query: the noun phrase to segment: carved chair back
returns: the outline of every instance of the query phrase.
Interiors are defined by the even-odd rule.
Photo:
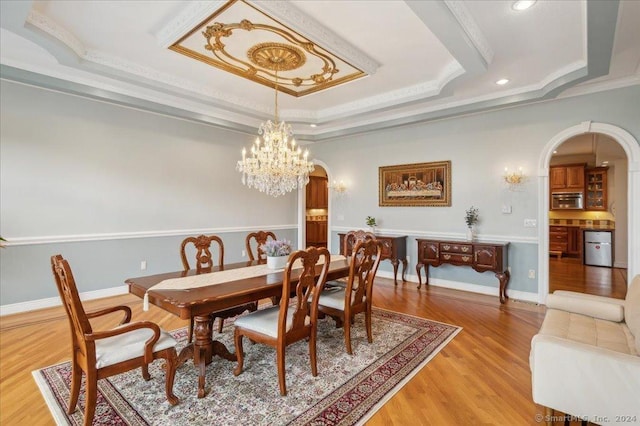
[[[269,239],[277,240],[277,237],[273,232],[269,231],[258,231],[248,234],[245,241],[246,249],[250,261],[257,260],[261,263],[266,263],[266,256],[261,247]],[[253,246],[255,246],[255,251],[253,250]]]
[[[224,245],[222,240],[220,237],[213,235],[208,236],[204,235],[200,235],[196,237],[188,237],[184,239],[181,245],[180,251],[183,267],[185,271],[190,269],[190,264],[187,257],[187,252],[190,248],[189,244],[193,245],[195,249],[195,268],[198,273],[203,272],[210,271],[214,265],[211,249],[211,243],[217,243],[218,247],[218,261],[217,266],[222,268],[224,264]]]
[[[382,243],[375,239],[368,238],[357,242],[353,249],[345,294],[345,307],[352,307],[364,304],[370,304],[372,299],[372,291],[374,279],[381,259],[382,251]]]
[[[291,254],[284,271],[284,277],[278,322],[278,340],[285,339],[286,334],[295,334],[307,328],[314,328],[317,316],[318,299],[326,281],[331,255],[326,248],[309,247],[305,250],[299,250]],[[300,266],[296,261],[299,259],[302,267],[295,289],[292,288],[292,275],[298,275],[298,271],[293,269]],[[324,258],[320,275],[316,277],[315,268],[321,256]],[[293,310],[292,320],[287,331],[287,322],[289,308]],[[295,295],[296,300],[294,306],[289,306],[290,298]]]
[[[84,336],[92,334],[92,327],[81,302],[75,281],[70,267],[67,261],[60,255],[51,256],[51,262],[52,270],[61,299],[66,312],[70,327],[73,347],[73,351],[80,352],[85,360],[92,352],[95,353],[95,344],[91,341],[87,342]]]
[[[345,256],[351,256],[352,252],[355,248],[357,242],[363,241],[371,239],[375,240],[376,238],[374,233],[362,230],[353,230],[346,233],[343,240],[343,251],[342,251]]]

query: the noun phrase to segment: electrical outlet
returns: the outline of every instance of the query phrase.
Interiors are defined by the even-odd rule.
[[[146,260],[142,260],[140,264],[140,269],[142,270],[146,270],[147,268],[147,264]]]
[[[243,258],[246,257],[246,250],[242,250],[241,253],[241,255]]]
[[[537,220],[535,219],[524,219],[524,227],[527,228],[535,228],[537,225]]]
[[[511,273],[511,266],[508,266],[507,269],[509,273],[510,275]]]
[[[502,205],[501,210],[502,213],[505,214],[511,214],[512,212],[512,206],[510,205]]]
[[[410,256],[407,255],[406,258],[407,264],[410,264]]]
[[[536,271],[534,269],[530,269],[528,272],[528,278],[531,279],[535,279],[536,277]]]

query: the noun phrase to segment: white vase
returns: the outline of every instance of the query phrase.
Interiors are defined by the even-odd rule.
[[[466,239],[469,241],[474,241],[475,237],[475,230],[474,226],[469,226],[467,229],[466,235]]]
[[[288,258],[288,256],[267,256],[267,267],[270,269],[283,269],[286,265]]]
[[[376,234],[376,227],[374,224],[373,226],[371,225],[368,227],[370,228],[370,232],[374,234]]]

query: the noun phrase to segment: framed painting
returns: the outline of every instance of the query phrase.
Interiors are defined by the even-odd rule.
[[[379,167],[379,206],[451,206],[451,161],[442,161],[440,162],[433,162]]]

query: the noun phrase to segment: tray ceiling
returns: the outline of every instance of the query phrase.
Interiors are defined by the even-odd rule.
[[[289,94],[279,97],[279,116],[292,124],[298,140],[312,142],[367,131],[576,94],[640,84],[640,1],[539,0],[527,11],[515,11],[507,0],[385,1],[73,1],[1,1],[0,57],[2,78],[42,86],[254,134],[261,121],[273,117],[275,74],[277,68],[279,91]],[[499,79],[508,79],[508,84],[496,85]]]

